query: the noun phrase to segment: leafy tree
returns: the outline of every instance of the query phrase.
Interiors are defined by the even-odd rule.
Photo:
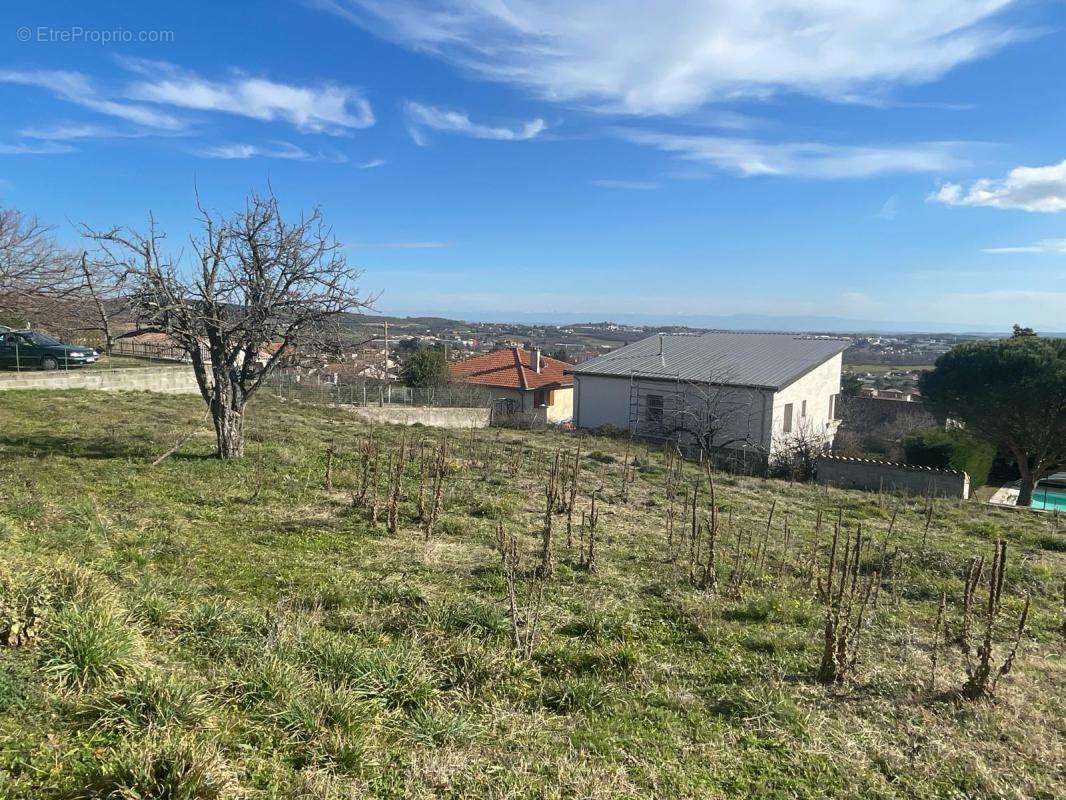
[[[1066,339],[1057,339],[1022,336],[1017,338],[961,344],[937,359],[935,369],[921,376],[920,387],[927,404],[940,414],[961,421],[970,432],[986,439],[1012,455],[1022,476],[1018,505],[1030,505],[1034,485],[1038,480],[1066,462]]]
[[[565,348],[560,348],[549,355],[554,359],[568,363],[572,363],[569,353]]]
[[[404,363],[401,375],[404,382],[407,386],[418,388],[426,388],[440,386],[448,382],[450,376],[446,359],[443,351],[436,348],[425,348],[416,351],[409,356]]]
[[[1029,327],[1023,327],[1015,323],[1013,326],[1012,338],[1016,338],[1036,336],[1037,335],[1033,328]]]
[[[908,434],[904,441],[904,450],[907,463],[933,468],[962,470],[969,474],[972,488],[976,488],[985,485],[997,450],[991,444],[961,429],[932,428]]]
[[[862,386],[861,380],[854,373],[846,373],[842,376],[841,383],[841,393],[846,396],[859,396]]]

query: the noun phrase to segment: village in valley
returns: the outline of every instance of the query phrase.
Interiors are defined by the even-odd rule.
[[[119,4],[43,2],[0,9],[0,292],[0,800],[1048,800],[1066,797],[1066,297],[1061,290],[1066,167],[1058,135],[1063,8],[1053,3],[556,2],[432,0]]]

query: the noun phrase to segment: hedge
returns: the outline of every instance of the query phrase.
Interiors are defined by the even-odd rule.
[[[971,487],[976,488],[986,483],[996,451],[993,445],[960,429],[934,428],[910,433],[903,442],[906,463],[933,468],[961,470],[969,473]]]

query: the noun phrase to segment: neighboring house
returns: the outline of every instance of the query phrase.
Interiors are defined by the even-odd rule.
[[[801,441],[830,445],[837,426],[836,405],[840,390],[842,353],[850,344],[848,340],[789,334],[730,332],[711,332],[700,335],[655,335],[568,369],[575,379],[575,425],[582,428],[612,426],[653,441],[673,441],[690,453],[712,453],[716,459],[756,470],[766,469],[770,457]]]
[[[571,366],[565,362],[542,355],[539,349],[527,350],[516,346],[471,357],[448,365],[452,379],[484,388],[491,398],[494,415],[528,415],[545,422],[556,423],[570,420],[573,410],[573,378],[564,371]]]

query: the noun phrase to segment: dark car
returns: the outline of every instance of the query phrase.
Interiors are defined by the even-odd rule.
[[[98,360],[99,355],[93,348],[66,344],[44,334],[33,331],[10,331],[0,335],[0,368],[17,369],[38,368],[46,370],[64,369],[78,367],[93,363]]]

